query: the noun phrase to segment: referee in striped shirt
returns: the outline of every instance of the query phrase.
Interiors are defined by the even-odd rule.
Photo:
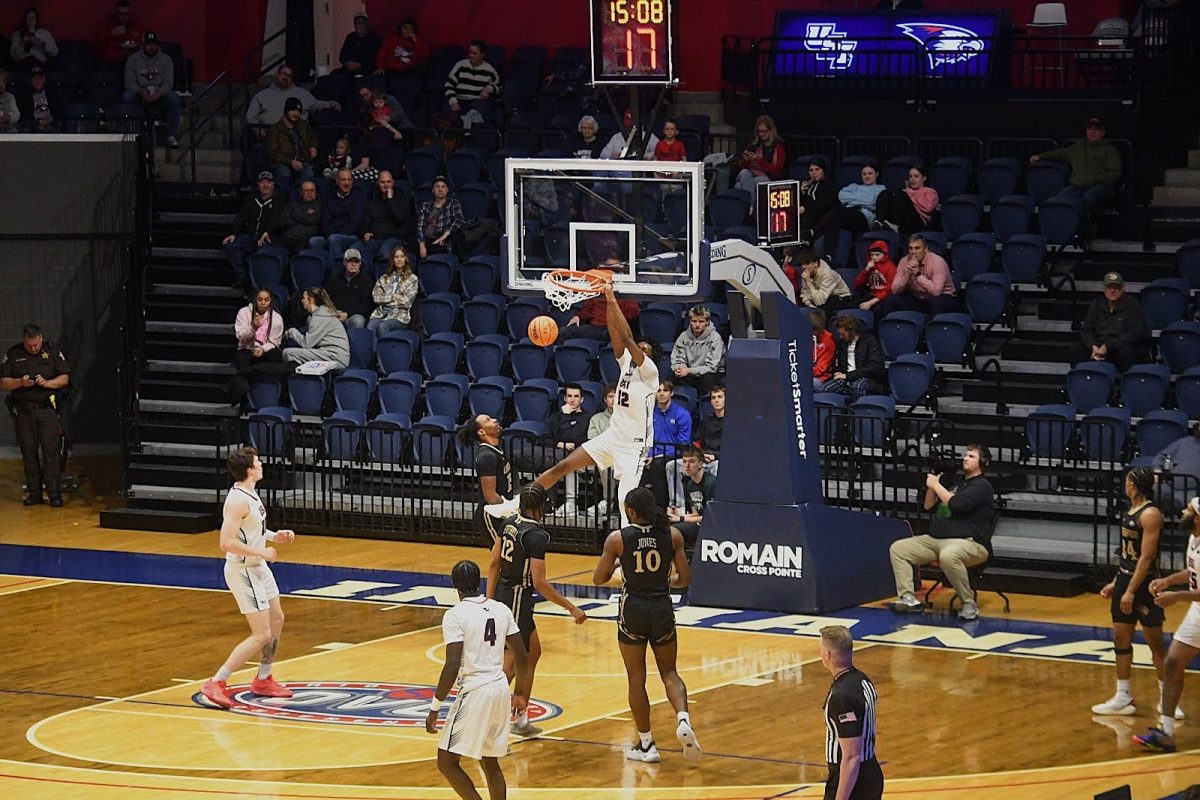
[[[829,772],[824,796],[826,800],[878,800],[882,797],[884,781],[875,753],[876,713],[876,690],[870,679],[853,665],[853,640],[850,632],[845,626],[830,626],[821,629],[820,656],[822,664],[834,678],[825,702],[826,740],[826,758]]]

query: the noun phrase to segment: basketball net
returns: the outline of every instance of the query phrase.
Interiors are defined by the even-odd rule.
[[[562,311],[566,311],[579,302],[602,295],[604,282],[611,280],[612,272],[608,270],[577,271],[573,270],[555,270],[548,273],[545,281],[544,292],[547,299]]]

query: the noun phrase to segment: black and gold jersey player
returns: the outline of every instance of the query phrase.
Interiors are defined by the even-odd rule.
[[[44,338],[38,325],[30,324],[23,328],[22,341],[7,350],[0,365],[0,387],[10,392],[9,406],[14,418],[16,435],[24,464],[25,481],[28,493],[23,505],[30,506],[44,503],[43,490],[48,494],[51,507],[63,506],[60,488],[61,467],[60,448],[61,425],[59,414],[63,391],[69,384],[69,372],[66,360],[61,351]]]

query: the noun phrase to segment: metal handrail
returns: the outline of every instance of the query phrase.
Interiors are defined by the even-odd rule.
[[[254,57],[264,51],[266,46],[298,26],[295,21],[287,24],[248,50],[243,59],[243,103],[248,109],[251,96],[251,87],[255,85],[262,76],[286,62],[286,53],[268,64],[262,65],[256,69],[252,66]]]
[[[222,111],[226,112],[227,122],[227,141],[232,148],[233,136],[232,111],[232,101],[234,90],[231,76],[226,69],[197,94],[193,94],[189,99],[189,152],[191,171],[191,183],[197,183],[196,150],[196,132]],[[215,89],[219,83],[223,83],[226,90],[225,96],[221,103],[200,120],[196,121],[194,111],[199,102]]]

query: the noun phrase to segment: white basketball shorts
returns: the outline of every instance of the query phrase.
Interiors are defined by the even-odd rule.
[[[506,756],[508,749],[509,728],[511,717],[511,698],[507,681],[502,678],[457,695],[448,712],[439,741],[439,748],[464,757],[475,759]]]
[[[1194,602],[1189,605],[1187,613],[1172,638],[1200,650],[1200,605]]]
[[[227,585],[235,597],[240,613],[247,614],[267,610],[271,600],[279,596],[279,591],[272,572],[266,564],[245,567],[226,561],[224,574]]]
[[[593,439],[586,441],[582,446],[600,469],[612,468],[616,479],[632,478],[635,482],[640,481],[646,452],[644,443],[613,437],[611,428]]]

